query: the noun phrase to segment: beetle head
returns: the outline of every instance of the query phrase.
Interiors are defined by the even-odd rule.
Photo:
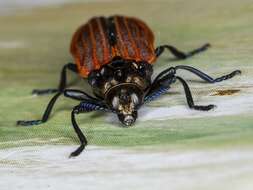
[[[123,84],[118,85],[111,89],[109,91],[106,95],[106,99],[107,103],[111,108],[113,110],[117,113],[119,119],[123,124],[127,126],[131,126],[135,121],[137,118],[137,111],[141,105],[142,104],[143,94],[141,90],[135,85],[127,83],[123,83]]]

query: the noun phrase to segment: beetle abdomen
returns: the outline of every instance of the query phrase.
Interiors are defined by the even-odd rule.
[[[78,71],[82,77],[87,77],[90,72],[98,69],[102,66],[111,62],[113,58],[120,57],[126,60],[145,61],[149,63],[153,63],[156,57],[154,50],[154,37],[152,32],[146,24],[138,19],[134,18],[119,16],[113,16],[108,18],[102,17],[95,17],[90,20],[84,25],[79,28],[74,35],[72,40],[71,47],[71,52],[73,56],[78,67]]]

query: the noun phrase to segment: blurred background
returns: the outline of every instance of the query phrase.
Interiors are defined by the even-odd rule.
[[[23,0],[0,0],[0,174],[0,189],[69,189],[74,185],[80,190],[84,184],[86,189],[169,189],[216,189],[251,190],[253,186],[253,120],[252,116],[253,110],[253,36],[253,0],[212,0],[163,0],[151,1],[139,0],[135,1],[93,0],[45,0],[41,1]],[[78,102],[61,98],[58,102],[49,121],[42,125],[29,128],[16,127],[16,121],[22,119],[39,119],[52,96],[35,97],[30,94],[34,88],[55,88],[58,84],[62,66],[73,60],[69,52],[71,38],[76,29],[94,16],[107,15],[120,14],[137,17],[145,21],[155,33],[156,46],[163,44],[171,44],[184,51],[188,51],[209,42],[212,46],[208,51],[185,61],[171,61],[172,56],[166,51],[154,66],[155,74],[173,65],[189,65],[202,70],[214,77],[218,77],[237,69],[242,70],[242,75],[221,83],[213,84],[206,84],[188,72],[177,73],[189,82],[196,104],[216,104],[217,108],[209,112],[201,112],[190,110],[187,106],[182,87],[179,83],[174,84],[169,92],[161,98],[143,107],[140,111],[139,118],[134,127],[128,129],[122,128],[114,114],[94,113],[83,114],[78,117],[78,123],[87,136],[89,143],[88,150],[76,159],[70,160],[66,157],[79,143],[70,123],[70,111]],[[81,89],[91,93],[86,81],[68,73],[73,88]]]

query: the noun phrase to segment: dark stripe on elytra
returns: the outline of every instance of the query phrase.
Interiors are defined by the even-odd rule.
[[[147,39],[146,33],[144,29],[139,25],[138,28],[139,28],[139,32],[141,37],[139,43],[140,49],[140,53],[143,60],[148,60],[149,58],[150,53],[149,46]]]
[[[88,23],[86,30],[84,31],[88,33],[86,34],[88,34],[86,39],[84,39],[87,45],[86,48],[85,63],[85,65],[84,66],[90,71],[92,67],[93,63],[93,46],[91,38],[91,34],[90,30],[89,26],[90,27]]]
[[[86,50],[85,50],[86,48],[85,47],[86,45],[83,40],[83,36],[81,35],[79,35],[77,42],[77,48],[79,55],[80,61],[80,65],[83,66],[85,60],[84,59],[84,55]]]
[[[97,60],[99,64],[102,62],[103,62],[103,43],[101,43],[103,40],[103,36],[101,36],[98,24],[99,20],[99,18],[96,18],[92,23],[93,34],[95,39],[95,45],[96,46],[92,47],[96,49],[95,59],[99,59]]]
[[[130,27],[129,22],[131,22],[131,20],[129,18],[125,17],[124,18],[124,23],[126,27],[130,41],[131,41],[132,48],[133,48],[135,60],[136,58],[138,59],[140,57],[138,49],[138,45],[137,47],[134,37],[135,38],[132,33],[131,29],[131,25]]]
[[[150,50],[147,38],[147,34],[145,30],[140,23],[139,23],[135,21],[135,25],[137,32],[137,36],[138,36],[136,41],[136,45],[138,45],[139,49],[140,56],[141,60],[148,60],[151,52],[150,51]]]
[[[116,33],[117,39],[117,44],[116,46],[119,53],[120,57],[124,58],[128,57],[128,53],[126,48],[124,42],[122,34],[122,31],[119,24],[120,24],[119,21],[119,16],[115,16],[114,18],[115,26],[117,34]]]
[[[107,21],[108,37],[110,45],[112,46],[116,45],[117,42],[116,29],[114,21],[114,17],[109,17],[107,20]]]
[[[107,19],[105,17],[101,17],[100,20],[102,28],[102,32],[103,32],[105,39],[104,38],[105,42],[105,45],[107,45],[103,48],[107,48],[108,54],[109,55],[104,55],[104,61],[106,60],[110,60],[112,56],[110,55],[112,55],[112,51],[109,40],[108,35],[109,37],[107,23]],[[105,56],[109,56],[110,57],[105,57]],[[107,63],[102,63],[105,64]]]
[[[134,40],[134,43],[138,52],[138,56],[141,56],[137,58],[142,59],[141,53],[140,51],[142,50],[139,50],[143,47],[140,44],[141,39],[142,41],[142,37],[140,33],[140,28],[138,27],[138,23],[136,23],[136,21],[130,18],[128,20],[127,18],[128,27]]]
[[[132,42],[131,36],[129,36],[128,29],[126,25],[124,17],[120,16],[119,18],[118,16],[118,22],[121,33],[123,45],[125,50],[127,51],[128,56],[130,56],[132,58],[136,57],[135,56],[134,44]],[[125,56],[127,56],[126,54]]]
[[[90,53],[91,50],[88,43],[89,43],[88,41],[89,37],[89,33],[87,25],[82,29],[81,38],[82,46],[79,48],[83,50],[82,60],[81,65],[82,66],[86,67],[88,61],[92,59],[91,58],[89,51]]]

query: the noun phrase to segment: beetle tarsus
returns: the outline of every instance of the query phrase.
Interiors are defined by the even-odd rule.
[[[33,95],[39,95],[37,96],[46,95],[53,94],[59,91],[58,89],[34,89],[32,92]]]
[[[190,108],[193,109],[203,111],[208,111],[213,109],[218,106],[211,104],[206,106],[200,105],[195,105]]]
[[[84,149],[85,149],[85,145],[83,144],[79,146],[75,151],[70,154],[69,158],[71,158],[76,157],[80,155],[80,152],[81,154]]]
[[[220,82],[226,80],[227,80],[234,77],[234,76],[239,75],[242,73],[240,70],[236,70],[227,75],[222,76],[213,80],[215,82]]]
[[[207,49],[211,47],[212,46],[208,43],[205,44],[199,48],[196,49],[191,51],[188,53],[186,53],[186,58],[192,57],[193,55],[198,54],[202,52],[207,50]]]
[[[32,120],[28,121],[20,120],[21,121],[17,121],[16,125],[17,123],[17,126],[31,126],[38,125],[44,122],[41,120]]]

